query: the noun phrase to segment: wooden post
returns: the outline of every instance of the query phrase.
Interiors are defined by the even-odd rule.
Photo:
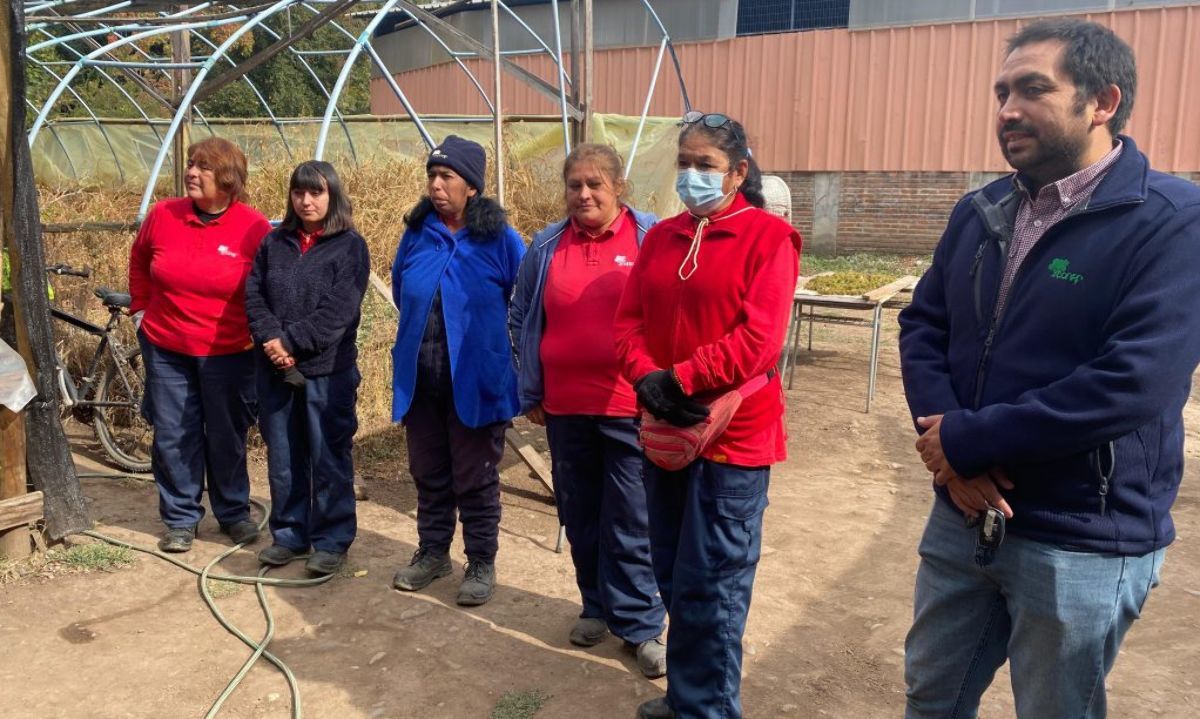
[[[91,526],[69,448],[61,423],[55,376],[55,350],[50,318],[37,197],[25,125],[24,2],[9,2],[0,11],[0,220],[11,263],[12,293],[16,321],[17,347],[29,368],[39,394],[25,407],[26,467],[35,487],[45,493],[44,513],[51,538],[58,539]]]
[[[175,136],[173,150],[174,174],[174,192],[176,197],[183,197],[186,193],[184,177],[186,172],[186,150],[190,143],[191,113],[190,107],[183,117],[182,122]],[[172,61],[178,63],[185,63],[191,61],[190,44],[190,33],[186,31],[179,31],[172,34]],[[186,68],[180,68],[172,71],[173,87],[173,100],[177,109],[180,105],[190,83],[191,71]],[[187,5],[178,8],[186,11]]]
[[[592,116],[593,112],[594,60],[594,41],[593,0],[583,0],[583,38],[584,44],[582,101],[584,117],[582,121],[582,133],[584,142],[592,142],[593,138]]]
[[[6,407],[0,406],[0,501],[26,495],[25,449],[24,425],[20,414],[12,412]],[[0,556],[9,559],[19,559],[30,555],[30,536],[25,526],[7,530],[0,528]]]
[[[581,0],[570,0],[571,18],[570,69],[569,76],[571,80],[571,93],[568,99],[571,105],[578,108],[581,100],[580,89],[580,54],[582,43],[582,31]],[[577,145],[583,142],[583,119],[573,119],[571,123],[572,131],[572,146]]]
[[[504,185],[503,125],[503,118],[501,98],[501,75],[502,65],[501,44],[499,28],[499,12],[497,0],[491,0],[491,20],[493,37],[494,57],[494,72],[493,76],[494,84],[494,134],[496,177],[496,199],[503,207],[505,198]]]

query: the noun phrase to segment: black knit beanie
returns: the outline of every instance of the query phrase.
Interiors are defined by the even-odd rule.
[[[483,147],[478,143],[450,134],[440,144],[431,151],[427,163],[427,171],[431,166],[440,165],[449,167],[462,177],[468,184],[479,192],[483,192],[486,169],[486,155]]]

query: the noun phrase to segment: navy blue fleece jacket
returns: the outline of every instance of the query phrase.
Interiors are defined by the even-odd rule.
[[[1007,527],[1014,534],[1089,551],[1140,554],[1168,545],[1176,536],[1170,513],[1182,477],[1184,431],[1181,414],[1200,355],[1200,189],[1188,181],[1151,170],[1131,139],[1123,137],[1124,149],[1087,204],[1048,230],[1018,269],[1005,310],[994,318],[994,309],[1018,203],[1011,175],[964,197],[954,210],[929,269],[900,317],[902,372],[912,416],[945,414],[940,433],[947,460],[960,475],[971,477],[997,466],[1006,469],[1016,488],[1004,493],[1016,514]]]
[[[357,357],[356,335],[370,268],[369,253],[364,239],[352,229],[320,238],[307,252],[301,253],[298,239],[293,232],[278,228],[269,233],[260,246],[246,284],[246,310],[253,339],[258,346],[277,337],[295,358],[297,369],[307,377],[329,375],[354,365]]]

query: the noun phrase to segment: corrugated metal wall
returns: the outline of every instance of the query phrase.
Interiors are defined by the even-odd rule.
[[[1000,65],[1002,45],[1022,21],[1000,20],[859,31],[833,30],[745,37],[722,41],[678,45],[677,49],[694,108],[727,112],[747,124],[758,160],[769,171],[1003,171],[1007,168],[994,140],[992,82]],[[1091,14],[1082,16],[1109,26],[1134,47],[1139,67],[1139,91],[1128,130],[1158,169],[1173,172],[1200,172],[1200,125],[1186,120],[1200,116],[1200,6],[1191,6]],[[597,52],[595,109],[599,112],[640,114],[658,48],[626,48]],[[399,74],[397,78],[419,112],[430,114],[485,114],[487,108],[457,66],[441,65]],[[516,114],[556,114],[557,104],[505,73],[504,112]],[[678,117],[683,107],[669,59],[665,61],[650,114]],[[372,80],[372,112],[383,114],[402,112],[384,81]],[[520,62],[543,77],[554,77],[549,57],[522,58]],[[491,64],[473,59],[468,64],[486,88],[490,88]]]

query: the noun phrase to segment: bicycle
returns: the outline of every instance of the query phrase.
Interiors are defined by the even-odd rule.
[[[55,354],[57,382],[62,403],[77,420],[91,424],[97,439],[112,463],[127,471],[142,473],[151,471],[150,450],[153,430],[141,413],[145,382],[144,370],[138,345],[129,346],[121,337],[125,333],[120,329],[129,318],[130,295],[101,286],[92,291],[109,313],[108,322],[101,326],[52,305],[51,314],[54,319],[81,330],[98,339],[85,372],[77,378],[72,375],[57,348]],[[91,278],[91,268],[77,269],[65,264],[47,266],[46,271],[53,275]]]

